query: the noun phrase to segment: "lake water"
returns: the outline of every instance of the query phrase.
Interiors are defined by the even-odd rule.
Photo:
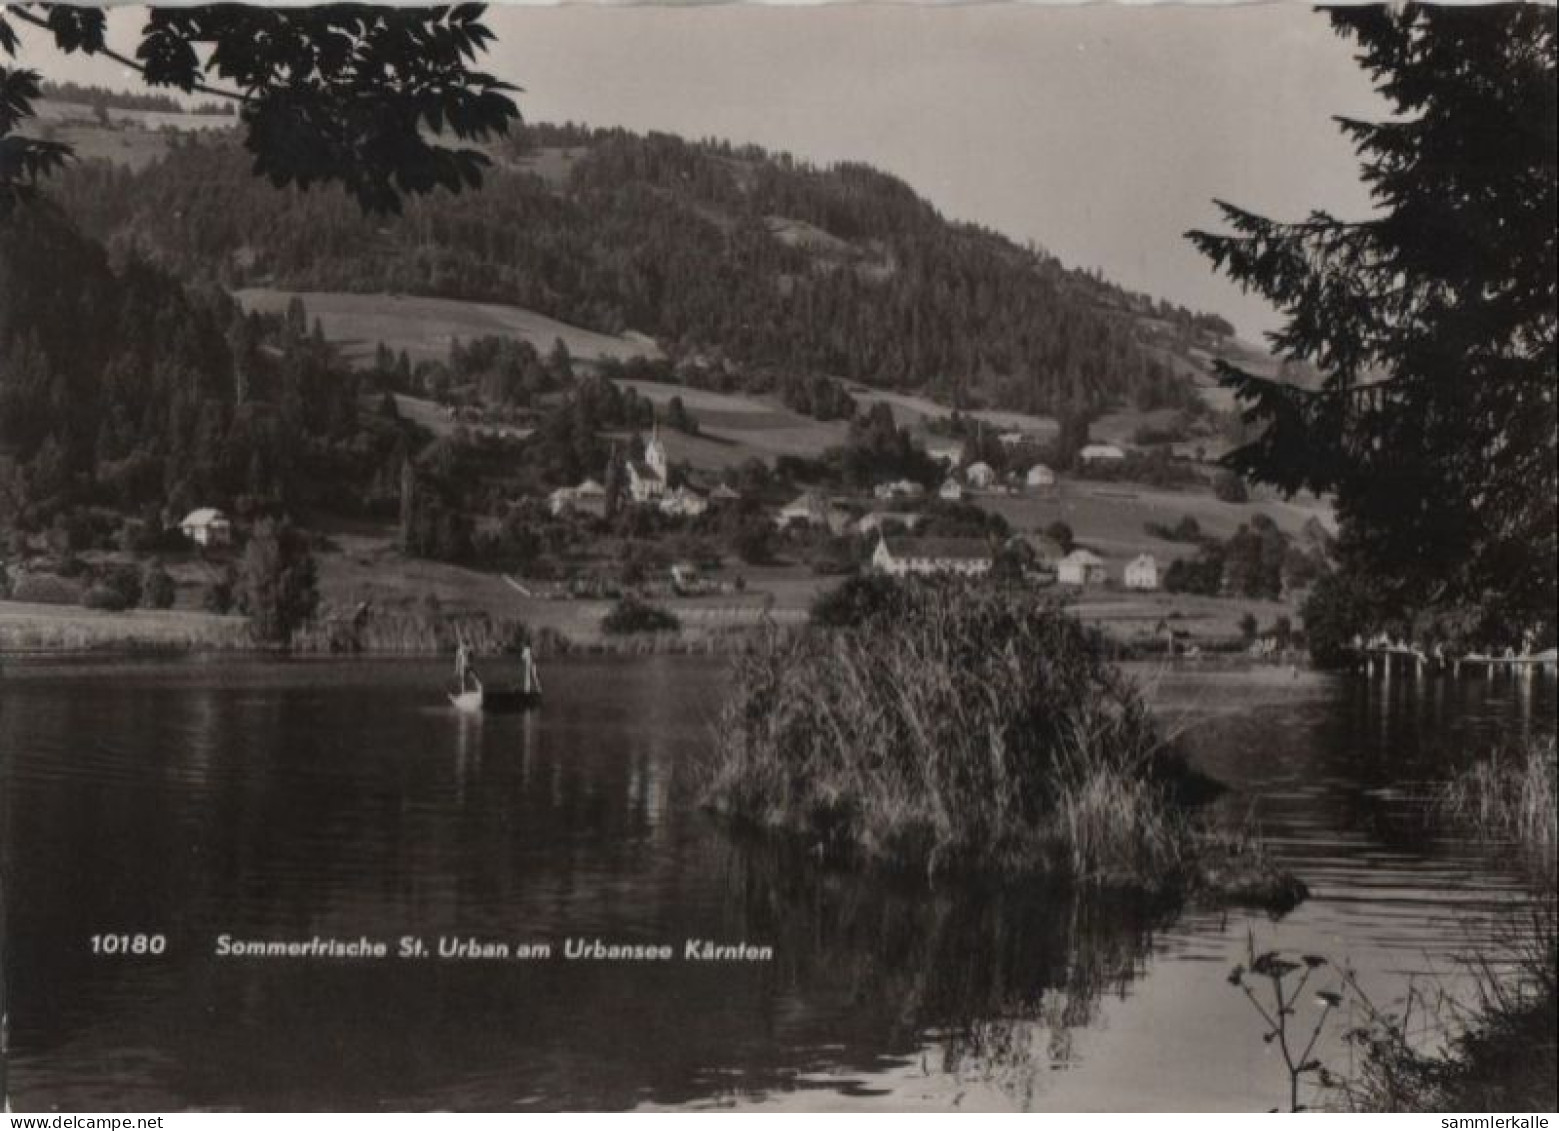
[[[521,717],[460,718],[438,702],[443,664],[212,659],[11,661],[0,679],[0,868],[6,1032],[5,1089],[15,1110],[631,1108],[702,1106],[936,1109],[1265,1109],[1285,1102],[1286,1078],[1247,1004],[1225,978],[1248,940],[1350,962],[1377,1001],[1389,1002],[1424,974],[1458,988],[1456,958],[1500,930],[1523,901],[1520,869],[1502,848],[1429,835],[1416,789],[1510,735],[1554,729],[1553,678],[1368,681],[1279,672],[1135,673],[1204,769],[1235,788],[1219,805],[1253,821],[1315,894],[1288,917],[1145,905],[1036,889],[932,891],[815,870],[759,845],[736,842],[694,805],[693,777],[723,685],[719,661],[661,658],[560,660],[548,667],[546,708]],[[216,954],[222,935],[241,940],[382,940],[384,958],[240,958]],[[552,958],[485,961],[437,957],[438,939],[552,945]],[[568,939],[673,947],[671,962],[569,960],[562,952]],[[768,961],[688,961],[688,939],[772,948]],[[164,936],[160,955],[94,955],[92,936]],[[403,937],[423,940],[423,952],[395,958]]]

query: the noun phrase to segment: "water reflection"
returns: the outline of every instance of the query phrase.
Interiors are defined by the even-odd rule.
[[[547,708],[533,715],[465,718],[439,704],[440,671],[417,664],[44,665],[8,673],[0,725],[0,879],[7,900],[5,990],[11,1020],[10,1095],[16,1108],[607,1108],[775,1101],[811,1093],[839,1102],[990,1106],[1132,1106],[1149,1087],[1109,1050],[1142,1035],[1195,1032],[1198,1038],[1151,1046],[1173,1077],[1169,1101],[1191,1106],[1264,1104],[1217,1066],[1246,1056],[1244,1017],[1220,1012],[1223,957],[1244,937],[1219,917],[1041,888],[936,891],[829,872],[724,834],[695,807],[688,767],[705,742],[721,679],[716,664],[659,658],[584,662],[549,672]],[[1551,686],[1303,680],[1282,689],[1169,674],[1154,692],[1190,729],[1186,740],[1206,769],[1232,785],[1319,896],[1285,927],[1388,965],[1449,938],[1429,909],[1460,919],[1518,883],[1467,846],[1429,844],[1403,788],[1512,729],[1540,727],[1552,708]],[[248,938],[452,936],[481,939],[673,943],[696,937],[773,946],[773,962],[730,964],[359,962],[284,963],[215,958],[219,934]],[[93,933],[165,931],[170,953],[158,962],[94,959]]]

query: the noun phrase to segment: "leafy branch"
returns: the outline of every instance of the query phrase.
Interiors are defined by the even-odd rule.
[[[367,213],[398,213],[404,196],[478,188],[491,158],[473,146],[441,146],[428,139],[448,135],[470,144],[502,135],[520,115],[509,94],[519,88],[472,67],[494,40],[480,5],[403,8],[350,4],[279,10],[229,4],[149,10],[133,58],[106,45],[103,10],[42,3],[8,10],[0,19],[0,51],[14,58],[19,42],[10,18],[49,34],[61,52],[106,56],[135,71],[148,84],[237,101],[254,172],[278,187],[339,183]],[[36,193],[38,183],[73,155],[68,145],[18,136],[39,95],[39,75],[33,70],[0,67],[0,217]]]

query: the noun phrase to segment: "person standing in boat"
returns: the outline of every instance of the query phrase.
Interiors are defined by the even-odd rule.
[[[539,674],[530,644],[526,643],[522,648],[521,661],[523,676],[522,688],[526,694],[539,694],[541,690]]]
[[[471,661],[469,645],[461,638],[457,645],[455,661],[455,673],[458,689],[462,693],[472,689],[471,684],[480,684]]]

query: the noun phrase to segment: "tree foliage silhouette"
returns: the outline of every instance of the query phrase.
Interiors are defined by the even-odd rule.
[[[1537,5],[1446,7],[1409,4],[1330,9],[1327,14],[1336,32],[1358,44],[1358,59],[1394,112],[1384,121],[1339,120],[1355,146],[1376,210],[1368,219],[1348,222],[1318,210],[1295,224],[1274,221],[1219,202],[1230,233],[1190,232],[1188,238],[1225,273],[1274,302],[1287,321],[1270,339],[1283,358],[1311,360],[1326,376],[1320,388],[1308,391],[1223,364],[1220,376],[1238,393],[1259,436],[1227,457],[1230,467],[1285,490],[1335,491],[1343,568],[1370,579],[1378,620],[1476,609],[1475,632],[1509,634],[1537,627],[1551,639],[1556,600],[1555,231],[1555,10]]]
[[[147,84],[236,101],[254,172],[277,186],[339,183],[370,213],[399,212],[403,196],[478,187],[489,159],[475,147],[438,145],[429,135],[476,142],[504,132],[519,113],[506,93],[516,88],[470,66],[493,39],[480,5],[403,8],[354,4],[278,9],[233,4],[149,9],[132,58],[116,51],[105,41],[106,17],[104,9],[39,3],[0,10],[0,53],[15,59],[20,45],[16,28],[26,25],[46,34],[62,53],[107,56],[139,72]],[[40,75],[30,68],[0,67],[0,217],[36,192],[38,181],[71,158],[68,144],[19,134],[40,94]]]

